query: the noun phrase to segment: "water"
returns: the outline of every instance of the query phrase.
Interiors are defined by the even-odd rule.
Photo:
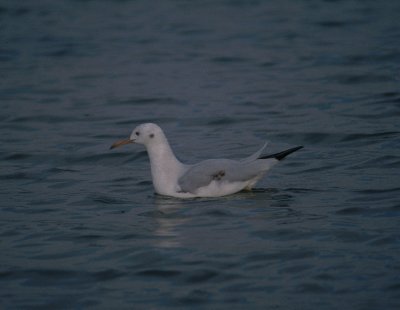
[[[400,181],[400,88],[400,26],[398,1],[95,1],[2,1],[0,5],[0,95],[1,112],[0,177],[0,304],[2,309],[61,308],[137,309],[186,308],[219,309],[398,309],[400,305]],[[263,190],[215,199],[178,200],[154,195],[146,153],[141,146],[129,146],[111,151],[107,148],[116,140],[127,137],[138,123],[154,121],[164,128],[178,157],[189,163],[212,157],[240,158],[251,154],[268,139],[270,153],[303,144],[305,148],[287,158],[257,185]]]

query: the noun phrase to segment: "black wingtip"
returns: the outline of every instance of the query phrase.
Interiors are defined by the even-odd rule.
[[[283,159],[290,154],[304,147],[302,146],[298,146],[293,148],[292,148],[275,154],[263,156],[259,157],[259,159],[275,158],[275,159],[279,160],[279,161]]]

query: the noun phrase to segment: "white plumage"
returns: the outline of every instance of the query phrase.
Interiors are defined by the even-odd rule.
[[[146,147],[150,160],[151,170],[154,188],[158,194],[182,198],[205,197],[215,197],[227,195],[235,193],[245,189],[249,190],[264,176],[267,171],[279,161],[291,153],[303,147],[300,146],[276,154],[265,156],[260,156],[267,144],[254,154],[242,160],[220,159],[211,159],[203,161],[193,165],[184,164],[179,161],[174,154],[163,131],[158,125],[151,123],[146,123],[138,126],[133,130],[130,138],[116,142],[110,147],[113,148],[130,143],[135,143],[142,144]]]

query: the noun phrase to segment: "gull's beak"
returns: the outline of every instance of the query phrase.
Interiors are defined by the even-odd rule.
[[[110,149],[111,149],[124,145],[134,143],[134,140],[132,140],[128,138],[128,139],[121,140],[117,141],[111,145]]]

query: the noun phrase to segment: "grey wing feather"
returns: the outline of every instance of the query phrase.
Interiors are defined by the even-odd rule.
[[[197,189],[204,186],[210,184],[213,179],[215,174],[219,173],[220,171],[224,169],[224,165],[220,165],[219,160],[206,160],[190,167],[186,172],[186,173],[181,176],[178,181],[178,185],[180,186],[182,191],[187,192],[193,192]]]
[[[276,160],[272,159],[267,160],[239,161],[224,159],[211,159],[199,163],[189,168],[186,172],[178,181],[178,183],[182,191],[187,192],[195,192],[198,188],[209,185],[213,180],[233,182],[240,181],[246,181],[258,176],[259,174],[264,172],[269,169]]]
[[[245,162],[250,162],[254,161],[259,158],[259,157],[264,150],[268,144],[268,142],[266,142],[259,150],[250,156],[245,158],[240,161]]]

